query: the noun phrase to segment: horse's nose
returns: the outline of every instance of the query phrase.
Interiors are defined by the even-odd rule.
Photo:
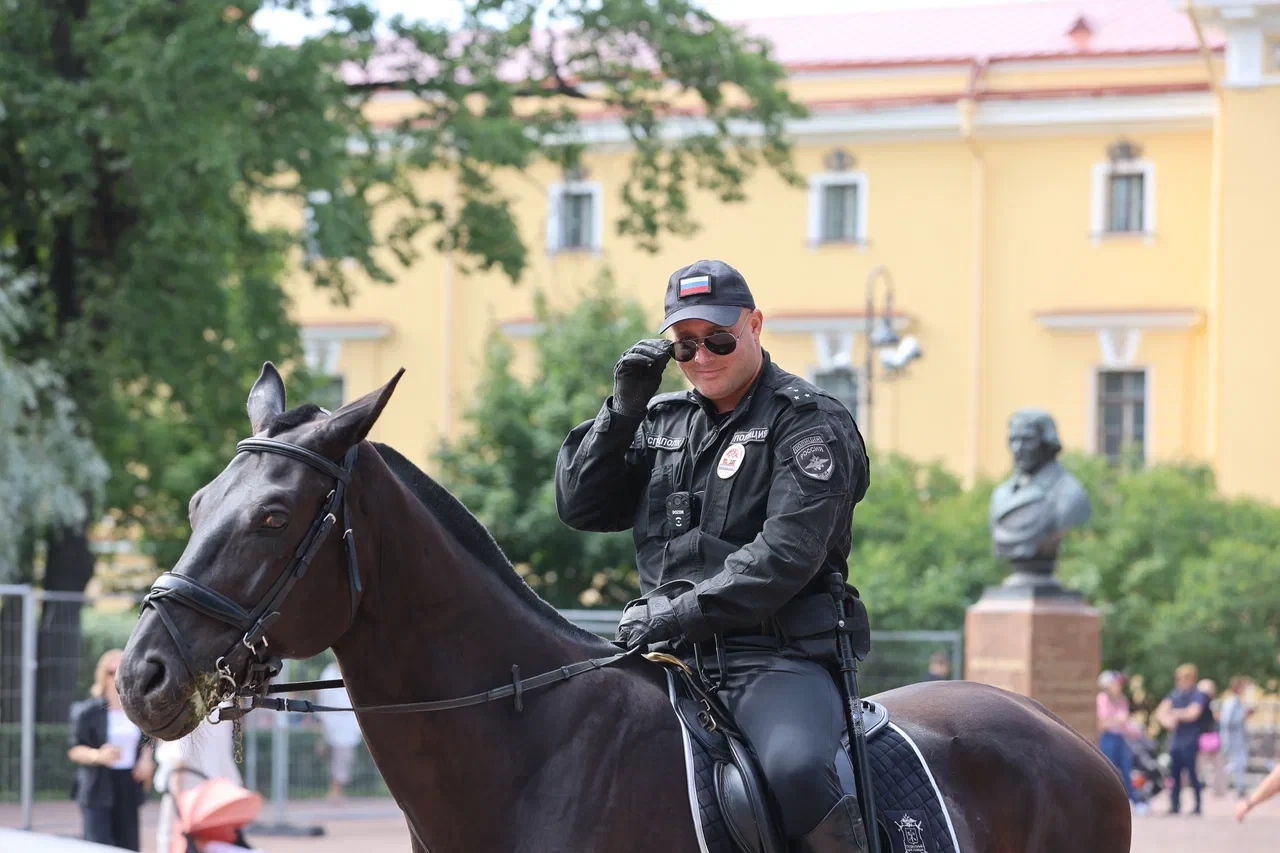
[[[144,697],[164,692],[169,678],[169,669],[161,656],[155,652],[151,652],[145,657],[141,673],[141,693]]]

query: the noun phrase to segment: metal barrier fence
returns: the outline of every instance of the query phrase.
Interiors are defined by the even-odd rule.
[[[136,620],[140,595],[95,596],[73,593],[44,591],[25,586],[0,586],[0,807],[12,815],[16,805],[19,822],[24,829],[38,828],[42,820],[36,812],[60,802],[64,819],[76,767],[65,757],[69,744],[69,711],[72,703],[88,696],[98,658],[109,649],[123,647]],[[291,804],[323,798],[330,791],[332,750],[319,715],[262,713],[246,715],[243,722],[244,752],[241,770],[246,786],[268,797],[262,826],[289,830]],[[873,632],[873,652],[862,668],[861,683],[864,696],[926,678],[929,658],[938,650],[947,653],[955,673],[961,672],[961,632]],[[362,798],[390,796],[362,740],[356,749],[345,795]],[[621,611],[564,610],[565,617],[602,636],[612,639]],[[303,661],[287,661],[280,680],[316,680],[334,659],[330,651]]]
[[[87,696],[95,667],[102,652],[124,646],[137,615],[138,596],[90,597],[78,594],[45,592],[25,586],[0,586],[0,814],[0,823],[38,829],[51,819],[40,816],[56,809],[65,823],[74,766],[67,758],[70,703]],[[292,810],[309,801],[318,802],[330,791],[332,750],[319,715],[259,713],[244,718],[244,753],[241,770],[246,786],[269,798],[260,831],[298,832],[308,830],[293,823],[306,815]],[[952,678],[962,673],[962,636],[960,631],[872,632],[873,652],[860,667],[860,686],[864,697],[928,678],[929,659],[941,651],[950,661]],[[1280,699],[1262,698],[1250,704],[1256,709],[1250,720],[1251,770],[1265,772],[1274,764],[1280,744]],[[343,793],[359,799],[390,796],[362,740],[355,750],[350,782]],[[611,639],[621,611],[564,610],[562,615],[590,631]],[[288,661],[280,680],[315,680],[334,659],[330,651],[304,661]]]

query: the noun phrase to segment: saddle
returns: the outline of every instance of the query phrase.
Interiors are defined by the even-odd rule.
[[[664,653],[649,653],[644,657],[665,667],[671,704],[681,722],[689,774],[691,806],[701,849],[707,853],[786,853],[789,849],[769,801],[767,785],[748,743],[721,702],[704,689],[697,675],[680,659]],[[844,734],[835,765],[844,791],[857,791],[848,733]],[[882,706],[863,700],[864,729],[868,740],[889,722],[888,712]]]

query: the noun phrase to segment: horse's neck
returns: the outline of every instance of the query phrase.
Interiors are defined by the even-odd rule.
[[[375,517],[380,529],[374,537],[373,569],[358,620],[334,648],[355,707],[457,698],[511,683],[514,663],[524,678],[600,654],[600,650],[557,630],[498,575],[504,569],[487,567],[465,550],[406,489],[390,489]],[[511,723],[511,699],[502,702],[429,713],[359,714],[371,750],[383,776],[412,823],[456,842],[476,829],[474,823],[449,827],[452,801],[458,801],[460,816],[468,799],[484,798],[499,814],[511,785],[494,774],[517,770],[511,757],[496,767],[482,758],[485,753],[513,755],[537,721],[528,711]],[[429,814],[414,814],[416,803],[434,803]]]
[[[487,567],[461,545],[417,499],[396,481],[397,488],[387,490],[390,507],[380,506],[373,521],[378,527],[371,580],[358,617],[350,632],[334,648],[345,669],[359,668],[360,691],[368,693],[368,705],[471,692],[495,686],[494,677],[509,679],[513,662],[526,672],[536,665],[556,666],[579,659],[588,646],[559,630],[517,594],[501,575],[507,567]]]

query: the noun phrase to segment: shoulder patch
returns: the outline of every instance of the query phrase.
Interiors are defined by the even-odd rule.
[[[650,399],[647,408],[652,409],[663,404],[681,402],[692,403],[688,391],[677,391],[657,395]]]
[[[833,456],[822,435],[812,434],[796,441],[790,446],[800,473],[814,480],[826,481],[831,479],[835,466]]]
[[[788,401],[792,407],[801,410],[817,408],[819,395],[813,388],[794,382],[782,386],[776,390],[776,394]]]

